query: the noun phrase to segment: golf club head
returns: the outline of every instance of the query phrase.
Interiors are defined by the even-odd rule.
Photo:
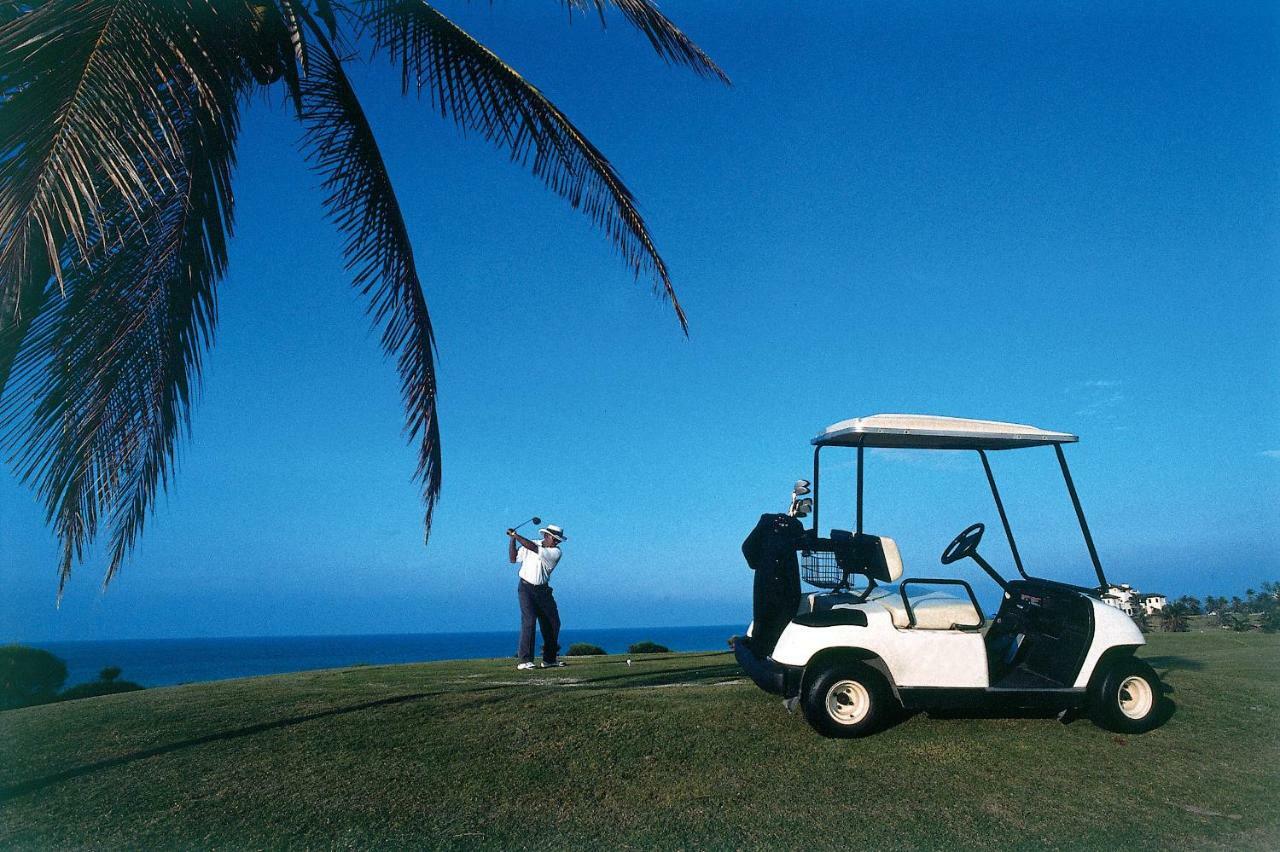
[[[796,481],[793,490],[793,495],[799,497],[810,493],[810,481],[802,479]]]
[[[537,516],[533,516],[530,520],[530,522],[536,525],[542,525],[542,519]]]

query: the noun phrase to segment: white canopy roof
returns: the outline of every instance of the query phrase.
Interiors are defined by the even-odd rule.
[[[1076,442],[1078,437],[1069,433],[1049,431],[1026,425],[1002,422],[916,414],[878,414],[839,422],[830,426],[810,442],[815,445],[861,446],[877,448],[891,448],[995,450]]]

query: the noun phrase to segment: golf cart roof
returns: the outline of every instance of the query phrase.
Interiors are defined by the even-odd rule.
[[[1073,434],[1043,430],[1032,426],[1004,422],[915,414],[878,414],[842,421],[832,425],[810,441],[815,446],[857,446],[879,448],[998,450],[1076,442],[1078,438]]]

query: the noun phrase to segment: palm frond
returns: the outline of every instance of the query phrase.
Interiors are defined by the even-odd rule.
[[[302,84],[306,133],[305,146],[317,170],[324,176],[325,206],[345,238],[343,249],[356,287],[370,299],[370,314],[382,328],[382,344],[388,355],[396,359],[406,411],[406,432],[410,440],[419,440],[416,477],[424,489],[424,536],[429,536],[433,512],[441,490],[441,465],[434,336],[406,225],[374,136],[335,49],[319,28],[313,28],[318,46],[311,58],[309,73]]]
[[[726,73],[700,48],[649,0],[562,0],[563,5],[573,12],[585,12],[594,9],[603,26],[605,22],[605,12],[608,5],[617,8],[630,24],[645,35],[656,52],[666,61],[688,67],[701,76],[715,78],[726,84],[732,83]]]
[[[31,272],[31,234],[37,235],[55,275],[61,279],[60,251],[70,237],[83,260],[117,236],[106,229],[98,212],[108,191],[141,219],[157,185],[174,181],[165,167],[178,153],[178,133],[169,117],[175,114],[174,92],[158,69],[204,66],[198,47],[187,38],[177,6],[118,0],[55,0],[36,7],[0,29],[0,76],[6,87],[0,131],[0,288],[7,292],[6,305],[19,305],[12,292],[23,287]],[[102,244],[95,246],[90,233],[96,234]]]
[[[428,91],[435,107],[465,130],[474,131],[508,152],[513,160],[527,167],[575,208],[583,210],[607,235],[635,275],[649,274],[657,293],[671,301],[683,330],[687,330],[687,319],[676,297],[665,262],[659,255],[633,197],[607,159],[537,88],[441,13],[420,0],[367,0],[360,13],[372,31],[376,50],[388,53],[401,67],[403,90]]]
[[[139,186],[120,187],[100,166],[107,144],[91,137],[46,145],[46,180],[56,183],[67,175],[66,159],[76,159],[86,185],[80,195],[62,194],[43,201],[36,192],[34,206],[76,205],[85,213],[80,233],[63,232],[59,249],[41,279],[36,256],[26,266],[25,291],[41,290],[47,306],[0,331],[19,337],[12,369],[0,401],[0,433],[20,477],[34,486],[62,543],[59,592],[105,520],[111,527],[108,583],[136,541],[157,491],[168,484],[180,433],[189,420],[203,352],[209,344],[216,319],[214,288],[226,265],[226,237],[231,219],[230,183],[238,105],[248,74],[238,57],[236,22],[205,6],[174,7],[183,14],[150,16],[148,27],[115,34],[108,24],[97,31],[107,42],[94,50],[168,56],[169,65],[154,67],[146,84],[164,91],[163,98],[147,102],[164,111],[143,116],[153,135],[150,145],[124,141],[126,161],[114,167],[140,176]],[[19,94],[49,98],[69,110],[79,96],[65,96],[37,75]],[[30,240],[43,239],[47,223],[28,217],[5,222]],[[176,49],[138,48],[138,39],[182,46]],[[111,131],[88,120],[85,132],[100,136]],[[43,23],[78,28],[77,22],[61,18]],[[38,43],[49,39],[36,26],[29,36]],[[62,12],[93,12],[92,2]],[[94,80],[90,88],[110,90],[113,84]],[[121,94],[117,104],[145,99]],[[106,105],[81,106],[87,116]],[[85,67],[80,80],[102,72]],[[41,178],[26,173],[24,177],[39,187]],[[70,144],[78,154],[56,153]],[[50,107],[35,100],[31,111]]]

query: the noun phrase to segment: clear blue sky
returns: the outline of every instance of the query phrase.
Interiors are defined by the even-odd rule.
[[[637,285],[586,220],[481,141],[462,138],[421,103],[399,97],[396,73],[383,63],[354,71],[408,218],[440,343],[445,488],[430,546],[423,548],[412,450],[403,443],[397,381],[342,270],[338,237],[322,217],[317,181],[296,153],[297,127],[280,104],[253,103],[241,142],[236,236],[221,296],[221,325],[178,479],[121,576],[102,595],[100,559],[78,570],[60,610],[54,608],[56,548],[34,498],[7,473],[0,477],[0,640],[512,629],[518,615],[502,529],[536,512],[571,535],[555,584],[566,623],[575,627],[746,622],[752,581],[737,548],[760,512],[783,510],[789,483],[810,468],[809,438],[830,422],[867,413],[906,411],[1013,420],[1083,435],[1068,455],[1110,578],[1173,594],[1235,593],[1280,573],[1280,21],[1273,3],[899,4],[667,3],[667,10],[735,79],[728,89],[663,65],[619,19],[605,31],[545,4],[443,3],[444,8],[550,95],[614,161],[640,200],[692,321],[687,341],[670,310]],[[970,577],[989,600],[992,586],[973,568],[937,564],[942,547],[970,521],[998,524],[976,457],[874,455],[867,476],[867,530],[898,538],[911,574]],[[1028,567],[1053,577],[1088,579],[1088,560],[1048,449],[997,457]],[[828,468],[823,523],[851,522],[851,471]],[[995,535],[984,548],[1000,569],[1011,563]]]

